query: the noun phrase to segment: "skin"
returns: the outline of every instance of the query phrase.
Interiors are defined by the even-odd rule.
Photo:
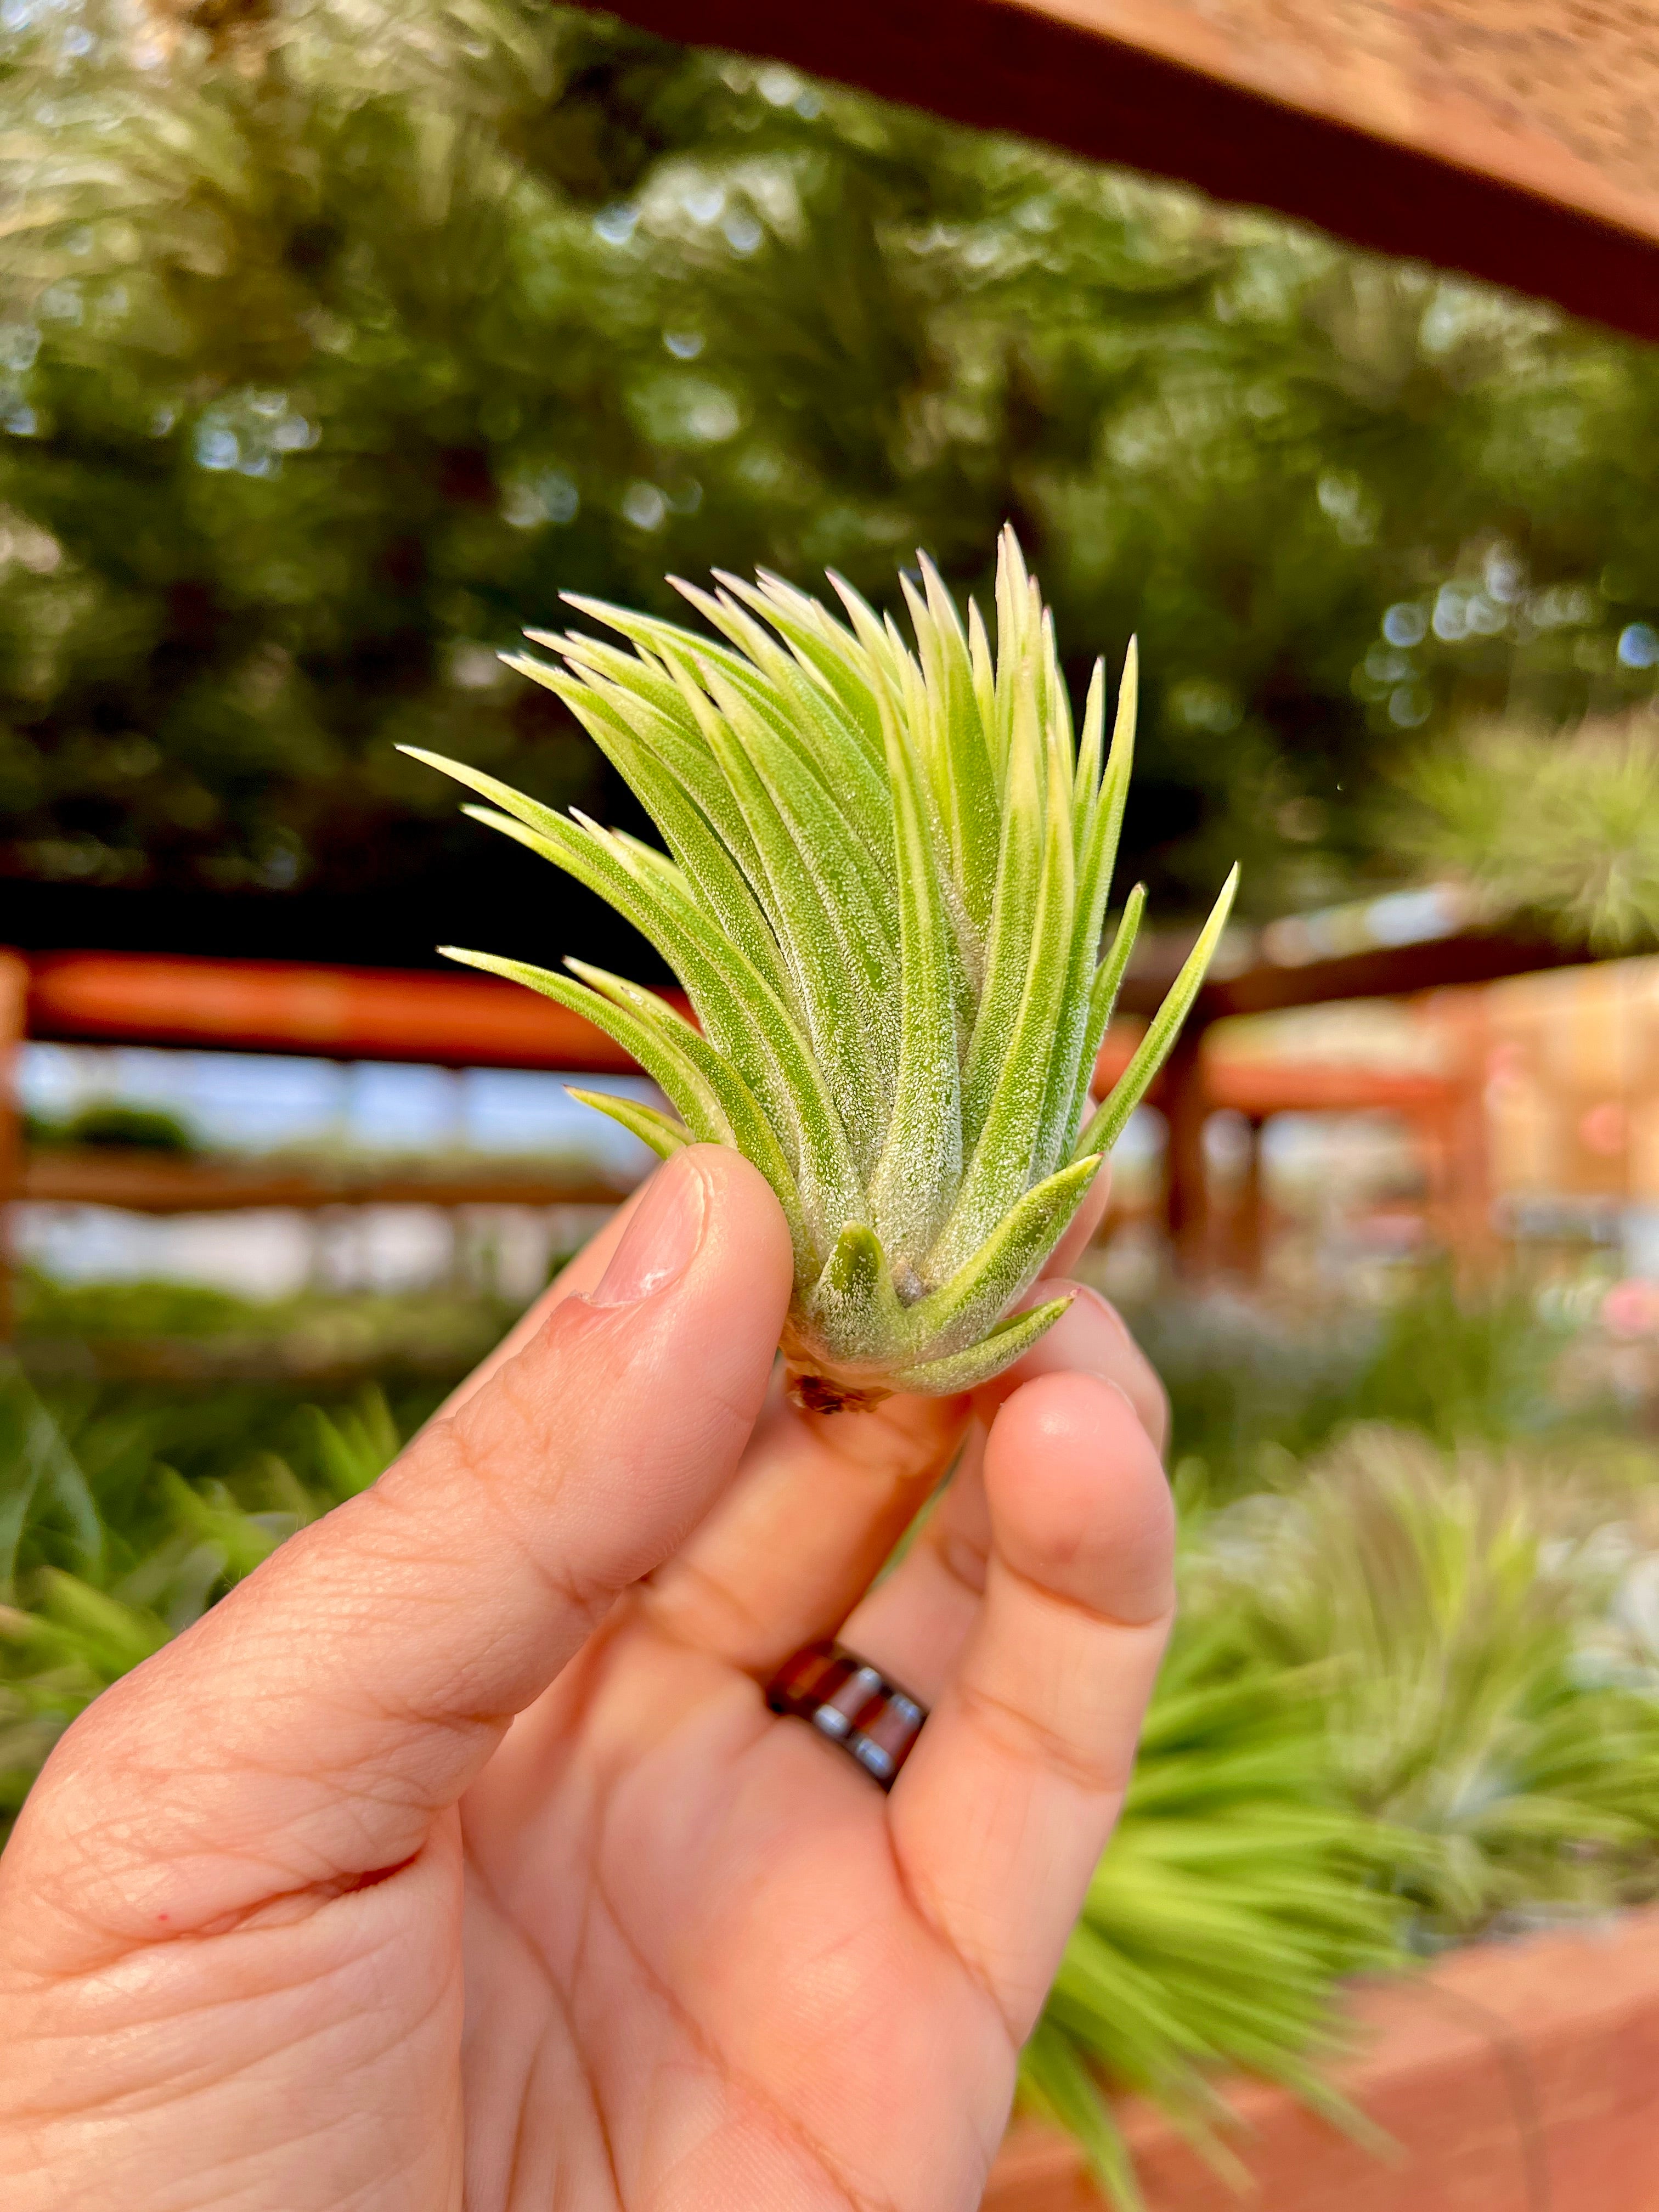
[[[1016,2063],[1120,1803],[1170,1615],[1172,1538],[1159,1387],[1110,1310],[1087,1291],[1018,1368],[974,1401],[895,1398],[874,1412],[810,1417],[787,1407],[773,1376],[791,1269],[783,1220],[763,1181],[734,1153],[696,1147],[665,1167],[374,1488],[295,1538],[195,1627],[102,1696],[58,1744],[0,1863],[0,2198],[12,2212],[964,2212],[977,2203],[1009,2110]],[[890,1796],[802,1723],[769,1715],[760,1686],[798,1644],[843,1626],[847,1641],[929,1702],[933,1715]],[[868,1588],[890,1546],[955,1460],[954,1480],[896,1573]]]

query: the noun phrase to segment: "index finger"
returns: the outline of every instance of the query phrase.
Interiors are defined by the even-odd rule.
[[[1112,1383],[1084,1374],[1049,1374],[1019,1389],[998,1415],[987,1442],[983,1474],[992,1533],[983,1599],[961,1656],[888,1801],[895,1848],[919,1907],[998,2007],[1016,2045],[1030,2033],[1123,1800],[1144,1714],[1173,1614],[1173,1509],[1159,1461],[1127,1396]]]

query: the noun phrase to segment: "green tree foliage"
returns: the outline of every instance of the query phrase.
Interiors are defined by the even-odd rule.
[[[1417,811],[1402,817],[1402,836],[1435,872],[1455,874],[1474,890],[1486,910],[1501,918],[1518,914],[1540,921],[1569,941],[1586,942],[1609,955],[1644,948],[1659,939],[1659,720],[1645,713],[1620,722],[1585,720],[1568,736],[1516,722],[1475,726],[1425,754],[1406,779]]]
[[[1257,908],[1325,895],[1346,870],[1398,865],[1367,805],[1400,742],[1523,697],[1547,724],[1647,699],[1659,659],[1659,380],[1652,355],[1462,282],[1352,254],[1305,231],[802,80],[781,66],[672,47],[596,16],[524,0],[13,0],[0,20],[0,867],[68,880],[351,888],[409,879],[459,849],[447,798],[392,750],[402,740],[455,754],[554,801],[600,802],[600,767],[556,701],[499,673],[492,653],[573,588],[667,610],[661,574],[769,564],[803,582],[830,563],[878,599],[918,544],[965,591],[1005,518],[1018,524],[1081,673],[1139,630],[1149,678],[1143,769],[1127,830],[1129,866],[1193,897],[1238,853]]]

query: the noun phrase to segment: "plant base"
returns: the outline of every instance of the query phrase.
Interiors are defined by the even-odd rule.
[[[817,1373],[790,1368],[787,1370],[786,1387],[792,1403],[805,1411],[818,1413],[871,1410],[893,1394],[882,1388],[862,1389],[836,1382]]]

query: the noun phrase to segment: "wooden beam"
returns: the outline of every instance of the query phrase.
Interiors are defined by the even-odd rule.
[[[593,1024],[516,985],[478,975],[115,954],[39,955],[27,963],[27,1034],[44,1039],[132,1042],[383,1060],[600,1072],[637,1072],[630,1057]],[[1472,933],[1292,966],[1261,965],[1205,984],[1191,1018],[1195,1032],[1225,1017],[1369,997],[1404,995],[1584,963],[1589,955],[1543,940]],[[1148,1015],[1156,1010],[1186,948],[1174,943],[1156,945],[1146,964],[1132,968],[1119,1002],[1122,1013]],[[1227,1062],[1214,1103],[1250,1112],[1279,1111],[1279,1072]],[[1375,1079],[1324,1072],[1327,1105],[1418,1105],[1415,1079],[1394,1079],[1391,1096],[1382,1097]],[[1107,1037],[1097,1067],[1097,1089],[1115,1079],[1130,1048],[1121,1028]],[[1298,1067],[1283,1074],[1291,1090],[1306,1089],[1312,1073]],[[15,977],[26,973],[15,955],[0,953]],[[683,994],[665,992],[669,1002],[689,1012]]]
[[[1190,1276],[1204,1272],[1209,1261],[1211,1228],[1207,1167],[1204,1143],[1205,1127],[1211,1108],[1205,1087],[1201,1028],[1189,1023],[1172,1048],[1162,1074],[1162,1106],[1168,1128],[1165,1157],[1165,1217],[1177,1269]]]
[[[1230,1109],[1257,1121],[1283,1113],[1383,1112],[1417,1116],[1447,1110],[1456,1087],[1438,1076],[1407,1073],[1346,1064],[1233,1059],[1211,1050],[1202,1075],[1204,1095],[1211,1110]]]
[[[1459,1085],[1445,1077],[1343,1063],[1260,1058],[1216,1051],[1212,1044],[1200,1056],[1202,1096],[1206,1112],[1229,1109],[1257,1121],[1281,1113],[1388,1112],[1419,1117],[1449,1112],[1459,1092]],[[1134,1025],[1124,1023],[1109,1030],[1097,1060],[1091,1087],[1096,1097],[1104,1097],[1127,1066],[1140,1033]],[[1147,1094],[1151,1103],[1163,1108],[1168,1066]]]
[[[637,1072],[631,1058],[597,1026],[521,986],[483,976],[119,954],[72,953],[40,956],[30,961],[27,1033],[41,1039],[137,1042],[323,1056],[591,1072]],[[665,994],[684,1010],[682,994]]]
[[[1401,0],[838,0],[829,9],[779,9],[769,0],[617,0],[610,11],[665,36],[763,54],[969,125],[1009,131],[1194,185],[1217,197],[1310,221],[1361,246],[1451,268],[1533,295],[1643,338],[1659,338],[1659,0],[1596,6],[1573,0],[1440,0],[1433,10]]]
[[[1227,1259],[1230,1270],[1247,1283],[1258,1283],[1262,1276],[1266,1255],[1267,1224],[1262,1152],[1262,1121],[1250,1116],[1245,1120],[1246,1151],[1231,1215],[1227,1224]]]
[[[563,1205],[615,1205],[628,1194],[631,1183],[607,1182],[586,1164],[567,1170],[511,1163],[395,1171],[369,1166],[327,1168],[185,1156],[149,1156],[133,1149],[90,1147],[38,1148],[26,1153],[14,1195],[26,1201],[95,1205],[159,1216],[276,1208],[319,1212],[342,1205],[509,1205],[544,1208]]]
[[[1598,957],[1586,949],[1539,938],[1480,931],[1468,931],[1407,945],[1386,946],[1299,964],[1264,963],[1206,981],[1195,1003],[1194,1018],[1203,1024],[1234,1016],[1368,998],[1406,996],[1439,988],[1494,981],[1510,976],[1590,963]],[[1121,1012],[1150,1016],[1160,1003],[1191,943],[1158,940],[1129,969],[1119,1002]]]

